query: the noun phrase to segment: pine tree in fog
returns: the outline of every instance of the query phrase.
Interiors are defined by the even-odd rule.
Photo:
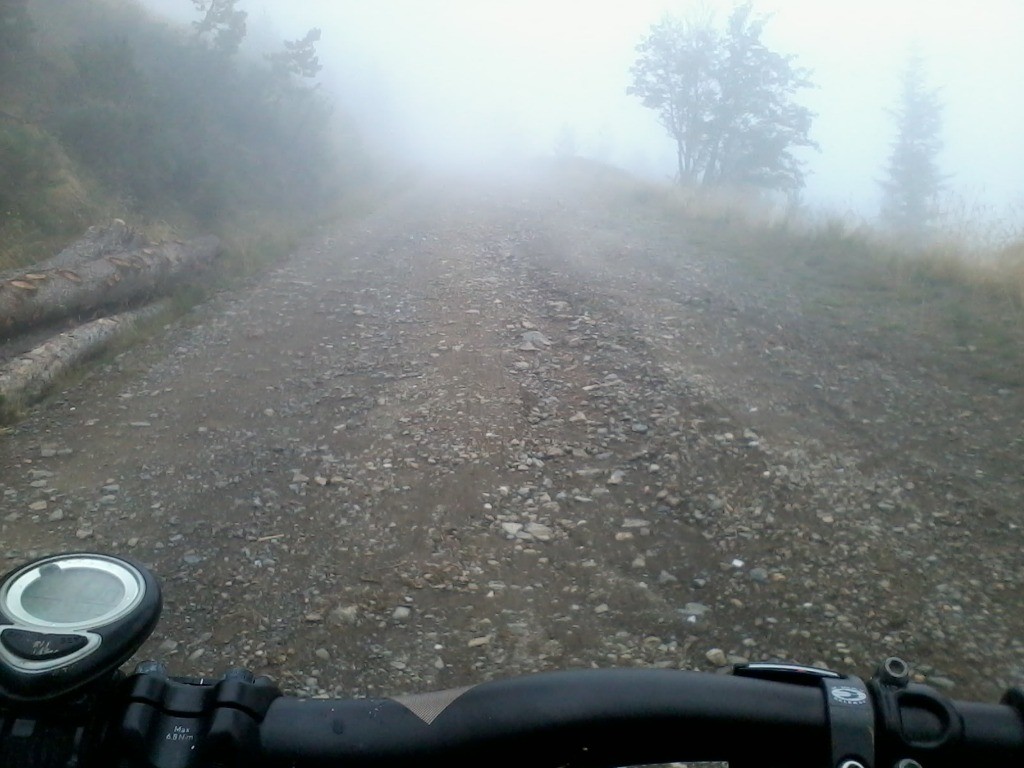
[[[938,155],[942,148],[941,132],[943,107],[936,89],[929,88],[926,82],[923,59],[916,53],[910,56],[903,78],[899,104],[891,113],[895,119],[897,132],[885,171],[885,178],[882,182],[883,194],[881,214],[884,225],[902,239],[919,240],[928,235],[935,218],[937,198],[942,189],[944,177],[939,168]]]

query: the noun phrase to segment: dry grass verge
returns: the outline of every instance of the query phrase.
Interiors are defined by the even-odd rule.
[[[736,273],[761,286],[765,295],[790,303],[789,310],[813,317],[827,327],[870,343],[912,349],[935,360],[970,359],[972,377],[999,389],[1024,388],[1024,239],[998,249],[969,248],[956,239],[916,249],[899,244],[867,226],[853,224],[834,217],[815,221],[788,213],[784,206],[766,204],[753,196],[733,196],[646,182],[619,173],[573,165],[559,171],[579,192],[581,200],[597,201],[607,212],[607,227],[631,226],[639,233],[675,231],[680,250],[732,264]]]

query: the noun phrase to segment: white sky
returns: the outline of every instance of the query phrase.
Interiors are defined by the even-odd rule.
[[[313,25],[324,29],[320,51],[327,68],[323,78],[341,109],[355,112],[374,136],[425,163],[474,165],[512,153],[550,153],[563,123],[573,128],[580,150],[664,178],[673,172],[673,149],[651,112],[625,93],[636,43],[666,9],[683,16],[696,4],[661,0],[515,0],[241,0],[253,24],[266,18],[286,37],[297,37]],[[885,110],[896,104],[900,71],[912,43],[924,54],[931,83],[941,87],[946,106],[944,171],[952,175],[949,185],[970,203],[1000,210],[1012,204],[1024,215],[1024,109],[1020,83],[1024,78],[1024,0],[760,0],[754,9],[774,13],[764,39],[777,50],[797,55],[799,63],[813,70],[817,90],[803,92],[802,101],[818,113],[812,134],[822,151],[811,155],[806,201],[831,210],[875,213],[878,184],[894,128]],[[195,15],[189,0],[145,0],[147,4],[187,19]],[[733,3],[713,0],[705,3],[725,17]]]

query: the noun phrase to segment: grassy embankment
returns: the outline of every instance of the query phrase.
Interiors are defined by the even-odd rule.
[[[637,180],[617,171],[579,162],[561,169],[583,189],[602,189],[611,222],[624,215],[643,227],[649,221],[653,231],[677,230],[679,241],[732,261],[749,277],[779,288],[777,296],[797,297],[800,312],[811,319],[868,341],[896,342],[911,350],[919,343],[922,354],[944,366],[942,359],[994,388],[1024,388],[1024,235],[998,247],[980,248],[957,237],[937,238],[927,246],[910,247],[866,226],[856,227],[837,219],[812,222],[798,216],[781,215],[749,201]]]

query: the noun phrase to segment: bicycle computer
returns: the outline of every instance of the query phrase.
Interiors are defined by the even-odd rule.
[[[13,570],[0,581],[0,705],[7,701],[42,701],[64,696],[114,672],[146,640],[158,621],[162,602],[159,586],[152,574],[140,564],[123,558],[91,553],[76,553],[45,557]]]

